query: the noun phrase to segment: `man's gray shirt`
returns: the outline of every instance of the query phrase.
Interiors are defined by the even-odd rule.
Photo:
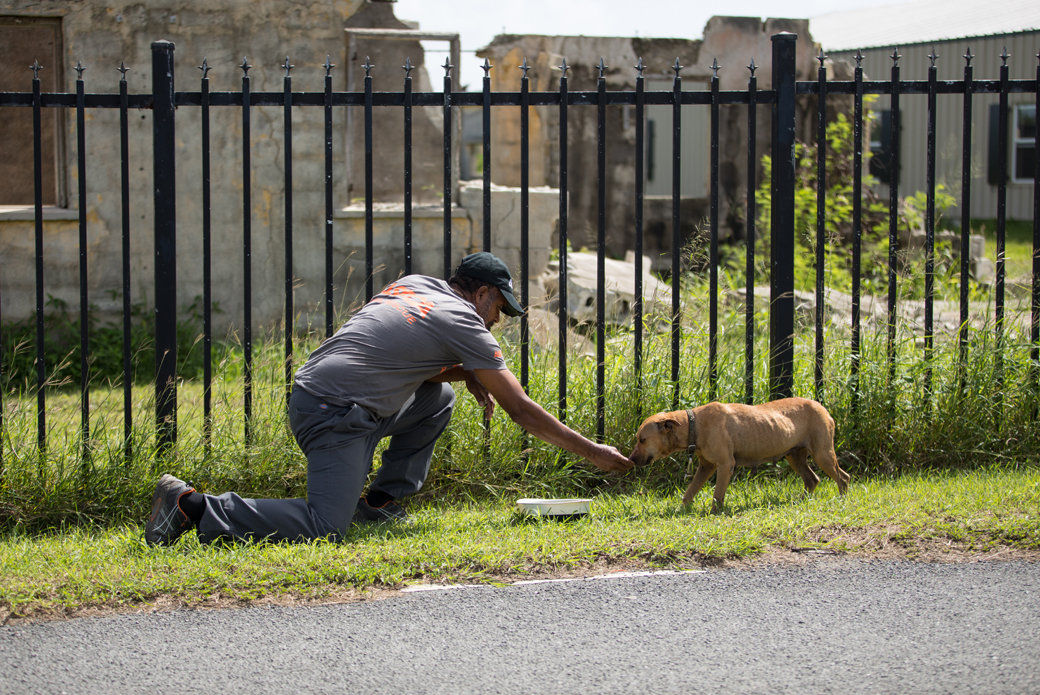
[[[330,338],[311,354],[307,362],[295,373],[295,385],[313,395],[336,405],[359,404],[382,418],[396,413],[423,382],[459,364],[465,369],[505,369],[506,365],[499,346],[472,305],[454,292],[444,280],[411,274],[387,286]]]

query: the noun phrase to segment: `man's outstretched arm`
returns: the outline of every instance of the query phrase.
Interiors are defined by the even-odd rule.
[[[475,376],[516,423],[532,435],[550,444],[557,446],[586,459],[602,470],[626,472],[634,465],[614,447],[598,444],[582,436],[559,421],[527,396],[519,382],[508,369],[498,370],[474,370]]]

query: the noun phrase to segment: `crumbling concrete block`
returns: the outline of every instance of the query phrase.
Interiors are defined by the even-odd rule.
[[[491,252],[503,260],[512,273],[515,284],[520,280],[521,259],[521,188],[502,186],[491,184]],[[548,266],[559,215],[559,190],[545,186],[529,188],[528,214],[529,256],[529,277],[533,279],[542,275]],[[483,230],[483,181],[465,181],[460,184],[460,204],[468,213],[472,231],[471,251],[482,250]]]
[[[573,322],[595,324],[597,320],[596,304],[597,286],[597,254],[577,252],[569,252],[567,258],[567,306],[568,316]],[[635,302],[635,264],[631,261],[604,259],[605,287],[605,323],[616,325],[631,325]],[[644,256],[642,260],[643,276],[643,315],[666,314],[671,306],[671,291],[667,286],[651,274],[651,260]],[[542,279],[549,302],[548,307],[550,311],[557,311],[559,304],[559,261],[552,261]]]

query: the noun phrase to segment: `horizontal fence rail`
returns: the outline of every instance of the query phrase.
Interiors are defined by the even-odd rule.
[[[90,163],[85,155],[87,109],[120,110],[122,280],[125,456],[131,456],[130,254],[132,235],[129,183],[128,111],[133,109],[153,111],[156,356],[156,430],[160,449],[177,441],[176,389],[176,214],[174,124],[178,106],[201,109],[203,223],[204,411],[208,444],[211,413],[212,309],[212,258],[210,117],[212,108],[233,107],[240,110],[242,140],[243,388],[245,441],[252,441],[253,368],[252,363],[251,108],[282,106],[284,133],[284,380],[288,398],[294,367],[293,144],[292,107],[315,107],[323,109],[325,227],[324,336],[333,334],[333,191],[334,108],[360,109],[364,132],[365,299],[373,297],[373,156],[373,120],[378,109],[400,108],[404,116],[403,149],[404,248],[405,272],[412,271],[412,108],[426,106],[443,108],[444,278],[452,273],[453,107],[479,106],[483,114],[483,192],[481,249],[491,251],[491,109],[520,108],[521,248],[520,295],[525,308],[530,306],[529,231],[530,107],[557,107],[559,118],[559,313],[558,416],[567,418],[568,140],[568,108],[589,106],[597,109],[596,437],[602,442],[605,425],[605,306],[606,152],[613,144],[606,125],[607,106],[635,106],[635,302],[633,319],[635,388],[643,384],[643,279],[644,160],[647,154],[646,107],[672,106],[671,369],[674,408],[680,407],[682,251],[680,193],[682,154],[681,116],[684,107],[701,106],[710,122],[709,203],[709,395],[718,396],[719,194],[720,106],[746,107],[748,140],[745,349],[743,401],[754,402],[754,277],[756,264],[757,114],[761,106],[772,111],[769,395],[777,398],[794,393],[795,107],[798,97],[813,96],[817,101],[814,378],[813,392],[817,400],[825,400],[824,382],[827,104],[834,97],[852,97],[853,156],[851,374],[848,382],[854,404],[858,401],[861,354],[864,99],[869,95],[887,97],[892,113],[892,158],[898,163],[900,100],[912,95],[928,100],[924,346],[927,359],[934,349],[935,180],[937,95],[963,95],[959,344],[962,363],[968,346],[968,246],[972,105],[974,95],[999,94],[1000,129],[996,283],[997,391],[1003,389],[1002,346],[1005,340],[1005,263],[1008,95],[1035,94],[1040,112],[1040,66],[1035,79],[1009,79],[1006,51],[999,79],[974,80],[969,49],[963,80],[938,80],[934,52],[927,80],[903,80],[895,51],[890,80],[864,80],[859,54],[852,81],[829,81],[822,52],[816,80],[795,81],[795,35],[773,36],[772,89],[759,89],[752,59],[746,90],[720,90],[717,61],[706,90],[683,91],[680,60],[673,65],[672,89],[647,92],[640,58],[634,91],[607,92],[602,59],[595,91],[569,90],[564,59],[557,91],[530,92],[526,58],[519,92],[491,92],[488,61],[481,92],[453,92],[452,65],[446,59],[443,92],[413,92],[410,60],[405,62],[402,92],[376,91],[366,58],[363,92],[333,92],[333,65],[326,59],[323,92],[293,92],[290,59],[286,57],[282,92],[252,92],[247,58],[242,61],[241,91],[210,92],[207,61],[203,60],[199,91],[175,91],[172,43],[153,43],[152,94],[128,94],[124,65],[118,94],[87,94],[81,65],[77,65],[76,93],[42,93],[36,64],[29,93],[0,93],[0,107],[32,108],[34,137],[37,445],[43,452],[47,439],[42,179],[40,114],[45,107],[74,111],[76,119],[79,223],[81,339],[81,432],[84,466],[89,465],[90,443],[87,190]],[[1030,378],[1036,394],[1040,355],[1040,153],[1034,167],[1033,259]],[[895,175],[889,184],[888,353],[890,376],[895,376],[899,182]],[[528,389],[531,334],[526,313],[521,319],[521,385]],[[924,375],[926,395],[931,388],[932,367]]]

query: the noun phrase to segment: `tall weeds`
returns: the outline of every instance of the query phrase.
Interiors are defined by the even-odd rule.
[[[0,472],[0,525],[36,529],[71,523],[119,523],[143,518],[157,473],[170,471],[209,493],[233,490],[245,496],[303,497],[306,493],[306,463],[286,425],[281,340],[271,332],[254,347],[253,442],[245,446],[241,355],[234,349],[222,350],[214,370],[214,414],[208,438],[203,425],[201,378],[187,378],[178,385],[178,447],[159,460],[154,445],[154,387],[147,383],[134,385],[134,429],[128,459],[123,434],[121,383],[109,381],[92,385],[90,457],[82,457],[78,390],[51,388],[48,395],[48,448],[36,449],[36,399],[32,385],[6,377]],[[886,327],[865,325],[858,381],[852,379],[848,326],[837,320],[827,325],[824,402],[837,422],[837,448],[845,468],[859,477],[933,466],[975,466],[996,461],[1030,463],[1040,459],[1040,440],[1027,334],[1009,318],[1003,346],[995,346],[991,322],[973,329],[970,348],[962,365],[955,333],[937,336],[932,360],[926,363],[919,336],[900,325],[891,380]],[[528,436],[498,409],[486,440],[481,409],[461,386],[452,424],[435,451],[433,469],[420,498],[468,498],[586,494],[606,490],[670,489],[683,485],[686,463],[680,456],[622,476],[605,475],[570,454]],[[631,332],[614,330],[606,347],[606,441],[627,453],[638,425],[646,415],[671,408],[670,335],[653,331],[648,318],[642,374],[634,374]],[[684,296],[679,393],[682,408],[704,403],[709,392],[706,290],[692,277]],[[593,348],[577,346],[569,357],[567,425],[590,437],[595,433],[596,373]],[[720,319],[719,400],[741,401],[744,390],[743,306],[724,303]],[[553,348],[532,347],[530,396],[555,415],[558,395],[557,356]],[[796,334],[795,395],[813,397],[813,333],[811,321]],[[768,395],[768,313],[757,314],[755,397],[761,403]],[[519,373],[520,347],[506,330],[499,336],[513,372]],[[300,341],[298,362],[321,341],[315,332]],[[1002,356],[1004,388],[997,388],[997,354]],[[925,390],[925,371],[932,372],[931,390]]]

